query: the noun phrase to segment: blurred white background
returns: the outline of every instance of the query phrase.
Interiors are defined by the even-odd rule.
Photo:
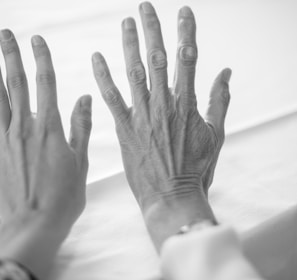
[[[297,58],[297,0],[251,0],[247,1],[229,0],[192,1],[188,0],[154,0],[153,3],[158,13],[168,54],[169,74],[173,79],[173,67],[175,63],[176,39],[176,21],[178,9],[185,5],[191,6],[196,16],[197,26],[197,37],[199,53],[196,84],[199,107],[202,114],[205,110],[210,87],[217,73],[224,67],[232,67],[231,90],[232,98],[226,125],[227,134],[242,128],[297,109],[297,84],[296,80]],[[51,49],[57,76],[60,107],[66,134],[68,134],[70,114],[76,99],[83,94],[91,94],[93,98],[93,131],[90,146],[90,167],[89,182],[105,177],[123,169],[112,118],[100,95],[92,74],[91,61],[91,54],[98,50],[104,54],[108,62],[115,81],[128,103],[131,101],[122,53],[120,24],[123,18],[130,16],[135,17],[140,35],[142,51],[142,57],[146,58],[138,10],[139,1],[131,0],[122,1],[110,0],[106,1],[98,0],[53,0],[49,1],[33,0],[0,0],[0,28],[9,28],[15,33],[20,46],[31,89],[32,108],[36,111],[35,82],[35,66],[30,44],[31,35],[40,34],[46,39]],[[2,70],[4,65],[1,56],[0,63]]]

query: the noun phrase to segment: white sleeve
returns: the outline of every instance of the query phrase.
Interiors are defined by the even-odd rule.
[[[238,237],[234,230],[230,227],[224,226],[216,226],[198,231],[194,231],[181,235],[174,236],[165,241],[161,251],[161,265],[162,273],[165,279],[176,280],[197,280],[201,279],[208,280],[263,280],[256,271],[243,254]]]

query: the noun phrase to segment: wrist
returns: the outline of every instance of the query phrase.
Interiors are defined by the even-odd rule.
[[[47,275],[57,252],[61,244],[67,236],[69,229],[67,232],[66,230],[56,226],[53,222],[39,213],[32,212],[25,215],[11,217],[9,221],[0,225],[0,248],[1,246],[0,258],[14,260],[27,268],[36,276],[41,279],[46,275]]]
[[[146,225],[157,250],[160,250],[163,243],[167,238],[177,233],[181,227],[199,219],[203,220],[207,219],[216,222],[216,220],[202,187],[191,187],[183,186],[183,191],[177,192],[164,193],[156,200],[143,210],[143,214]]]
[[[165,181],[160,180],[157,182],[147,182],[145,188],[150,191],[141,193],[137,199],[141,209],[143,213],[153,205],[160,204],[170,204],[174,201],[178,201],[183,199],[184,197],[188,197],[193,195],[194,197],[201,196],[205,196],[205,193],[200,176],[191,174],[187,175],[174,176],[169,178]]]

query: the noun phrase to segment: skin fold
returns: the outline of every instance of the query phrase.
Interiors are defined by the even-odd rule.
[[[208,110],[204,120],[197,109],[197,103],[195,91],[195,68],[198,54],[195,37],[196,27],[194,15],[189,7],[183,7],[178,13],[178,39],[174,82],[172,87],[168,87],[167,66],[167,58],[162,37],[160,23],[154,8],[149,2],[145,2],[140,5],[139,10],[146,43],[150,87],[148,87],[145,69],[140,56],[137,30],[134,19],[130,18],[125,19],[122,24],[123,45],[127,76],[129,81],[133,103],[132,107],[127,106],[111,77],[107,64],[101,53],[95,53],[92,58],[93,63],[94,75],[104,99],[114,117],[116,129],[121,149],[124,166],[129,184],[142,211],[149,231],[158,250],[166,238],[178,231],[179,227],[194,219],[201,218],[215,219],[207,200],[208,189],[212,182],[214,171],[220,150],[224,140],[224,121],[230,98],[228,84],[231,74],[231,70],[226,68],[218,75],[211,90]]]

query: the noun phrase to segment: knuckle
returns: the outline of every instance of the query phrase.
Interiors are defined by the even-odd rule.
[[[128,71],[129,80],[134,84],[142,84],[145,80],[146,79],[145,70],[142,64],[143,63],[138,63],[129,68]]]
[[[13,89],[21,88],[27,85],[27,81],[25,73],[18,73],[11,75],[7,77],[7,80],[8,88]]]
[[[56,83],[55,73],[52,71],[47,71],[49,72],[39,73],[37,74],[36,79],[37,84],[44,85],[52,85]]]
[[[109,77],[109,75],[110,77],[109,72],[107,68],[100,67],[96,69],[94,73],[95,74],[95,78],[98,79],[103,80]]]
[[[167,67],[167,59],[165,51],[164,51],[160,49],[154,49],[150,52],[149,57],[150,66],[154,69],[156,70],[159,69],[163,69]]]
[[[114,106],[120,106],[122,102],[119,94],[117,89],[114,87],[112,88],[106,89],[102,94],[104,99],[109,105]]]
[[[178,53],[180,61],[181,61],[182,65],[187,66],[195,66],[197,59],[197,48],[196,46],[188,45],[182,45],[179,49]]]

